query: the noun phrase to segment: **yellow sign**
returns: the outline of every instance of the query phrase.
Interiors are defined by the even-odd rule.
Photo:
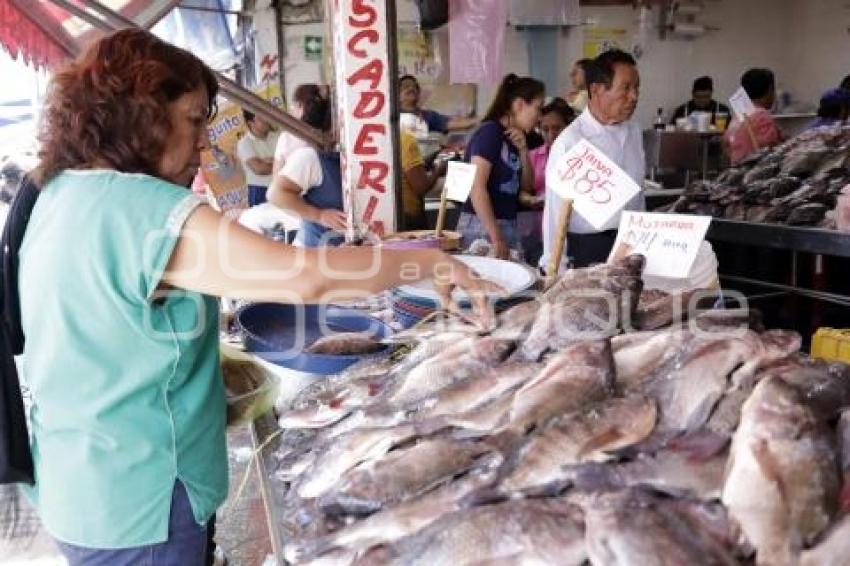
[[[625,49],[627,40],[627,31],[622,28],[594,27],[584,28],[583,53],[584,58],[594,58],[603,52],[613,49]]]
[[[243,169],[236,155],[236,145],[245,131],[245,125],[241,107],[228,102],[221,105],[208,127],[208,134],[211,146],[210,150],[202,152],[201,159],[204,178],[213,194],[217,206],[223,211],[235,208],[248,208],[247,185]],[[283,99],[279,85],[268,84],[255,90],[255,94],[283,109]]]

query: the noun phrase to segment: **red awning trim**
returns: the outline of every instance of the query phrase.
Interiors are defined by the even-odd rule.
[[[9,0],[0,0],[0,45],[14,58],[22,57],[24,62],[31,64],[37,67],[48,68],[60,65],[71,55],[65,47],[61,46],[40,27],[33,22]]]

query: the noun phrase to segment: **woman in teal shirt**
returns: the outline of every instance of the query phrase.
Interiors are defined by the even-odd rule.
[[[98,41],[77,61],[54,76],[44,112],[40,163],[33,176],[42,188],[21,246],[19,275],[22,325],[26,338],[21,377],[31,390],[33,403],[29,419],[36,482],[30,493],[46,526],[71,564],[202,564],[206,538],[205,525],[226,496],[225,399],[219,367],[217,295],[301,303],[319,303],[331,292],[334,300],[376,292],[402,283],[412,267],[426,278],[441,273],[437,284],[445,296],[456,283],[472,292],[481,307],[494,286],[476,279],[462,264],[437,251],[378,252],[364,248],[304,250],[267,240],[225,219],[186,189],[198,168],[200,151],[208,147],[207,126],[218,90],[214,74],[194,55],[165,43],[143,30],[124,30]]]

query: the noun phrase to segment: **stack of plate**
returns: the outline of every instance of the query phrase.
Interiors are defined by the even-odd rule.
[[[496,302],[497,310],[513,303],[519,297],[533,288],[537,281],[536,272],[530,267],[507,261],[492,258],[466,255],[460,255],[454,257],[470,266],[483,277],[500,285],[507,291],[507,295]],[[440,307],[440,299],[431,280],[424,280],[413,284],[401,286],[391,291],[390,298],[395,320],[407,329]],[[453,294],[453,299],[462,307],[470,307],[469,298],[463,290],[456,289]]]

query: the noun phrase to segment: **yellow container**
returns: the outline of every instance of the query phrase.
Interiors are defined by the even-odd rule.
[[[815,333],[812,339],[811,352],[811,357],[829,361],[837,361],[850,364],[850,330],[844,329],[820,328]]]

